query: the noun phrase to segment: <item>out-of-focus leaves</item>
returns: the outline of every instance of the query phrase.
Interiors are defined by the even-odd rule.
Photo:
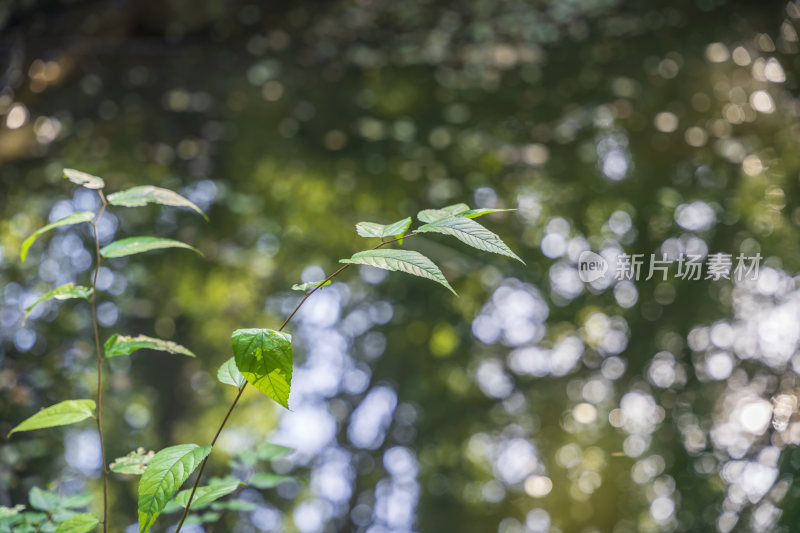
[[[56,533],[87,533],[94,530],[99,525],[100,521],[96,515],[92,513],[83,513],[75,516],[60,524],[56,530]]]
[[[225,496],[235,491],[243,483],[238,480],[230,479],[225,480],[219,480],[206,486],[197,487],[191,506],[191,510],[199,510],[209,505],[216,500]],[[179,505],[185,508],[189,499],[192,489],[187,489],[178,493],[174,500]]]
[[[258,472],[249,480],[248,484],[259,489],[269,489],[275,487],[281,483],[289,481],[296,481],[297,477],[286,475],[277,474]]]

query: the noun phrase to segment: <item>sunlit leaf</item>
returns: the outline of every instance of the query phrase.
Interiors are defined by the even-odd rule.
[[[471,209],[467,211],[458,213],[457,215],[462,217],[471,218],[477,218],[484,215],[496,213],[505,212],[516,211],[516,209],[500,209],[481,208],[477,209]]]
[[[183,207],[187,207],[195,211],[207,220],[209,219],[202,210],[191,201],[174,191],[167,189],[150,185],[138,186],[108,195],[108,202],[113,205],[129,207],[135,207],[144,206],[149,203],[153,203],[168,206]]]
[[[65,300],[78,298],[89,299],[94,289],[89,287],[77,286],[71,282],[58,287],[46,293],[40,297],[32,304],[25,308],[26,313],[23,319],[23,325],[34,308],[39,304],[53,299],[58,300]]]
[[[259,489],[268,489],[273,488],[284,482],[297,480],[294,476],[266,473],[260,473],[255,474],[249,481],[248,484]]]
[[[218,380],[224,384],[228,384],[233,386],[239,388],[247,381],[236,366],[236,362],[234,357],[231,357],[220,366],[217,374]]]
[[[225,496],[235,491],[242,484],[239,480],[231,479],[227,479],[205,486],[197,488],[191,506],[191,510],[198,510],[209,505],[216,500]],[[191,489],[186,489],[177,494],[174,500],[178,505],[185,508],[189,499],[191,493]]]
[[[204,459],[211,451],[211,445],[200,447],[195,444],[184,444],[166,448],[158,452],[150,461],[139,483],[138,500],[138,513],[140,533],[147,533],[168,502]]]
[[[20,257],[23,262],[26,260],[27,254],[30,247],[36,240],[41,235],[55,228],[64,226],[93,221],[96,215],[90,212],[75,212],[43,227],[37,230],[24,241],[21,247]]]
[[[127,238],[112,242],[100,250],[102,256],[109,258],[121,257],[159,249],[170,248],[182,248],[191,250],[201,255],[203,255],[200,251],[190,245],[176,240],[170,239],[147,236],[139,236]]]
[[[469,205],[460,203],[444,207],[440,209],[433,209],[423,210],[418,213],[417,217],[420,221],[428,223],[438,220],[470,211]]]
[[[139,335],[135,337],[125,336],[114,334],[104,343],[105,354],[107,358],[122,355],[128,355],[137,350],[142,349],[148,349],[195,357],[195,354],[186,348],[174,342],[150,337],[143,335]]]
[[[306,291],[314,287],[321,286],[323,287],[330,284],[332,280],[320,280],[322,281],[308,282],[300,284],[296,284],[292,285],[291,290]]]
[[[287,408],[292,376],[292,357],[291,336],[285,333],[267,329],[239,329],[232,334],[232,343],[236,366],[248,382],[281,405]]]
[[[370,238],[382,238],[402,235],[409,227],[412,221],[411,216],[387,225],[370,222],[360,222],[356,225],[356,229],[359,236]]]
[[[63,177],[74,183],[90,189],[102,189],[105,185],[103,179],[97,176],[78,170],[67,168],[63,169]]]
[[[455,294],[457,294],[437,266],[429,259],[416,251],[387,249],[377,249],[358,252],[349,259],[341,259],[340,263],[360,264],[367,265],[387,270],[403,272],[418,276],[438,282]]]
[[[94,400],[67,400],[41,410],[18,425],[9,432],[8,436],[16,432],[33,430],[38,429],[72,424],[94,416],[95,404]]]
[[[147,465],[155,455],[155,451],[147,451],[141,447],[120,458],[116,458],[109,467],[111,471],[119,474],[142,475],[146,469]]]
[[[83,513],[72,517],[58,526],[55,533],[87,533],[94,530],[100,523],[99,517],[92,513]]]
[[[477,249],[507,256],[524,263],[498,236],[473,220],[460,216],[453,216],[437,220],[419,227],[416,231],[420,233],[433,232],[454,236],[461,241]]]

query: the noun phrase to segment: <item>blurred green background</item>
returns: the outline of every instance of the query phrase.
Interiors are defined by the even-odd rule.
[[[417,237],[406,244],[438,262],[461,297],[421,279],[356,268],[313,297],[291,325],[296,361],[290,413],[251,391],[234,414],[209,464],[210,473],[225,474],[229,457],[269,439],[298,450],[273,468],[305,477],[274,490],[244,492],[256,510],[226,513],[214,531],[562,533],[688,531],[798,531],[800,524],[794,473],[800,467],[797,374],[800,369],[800,261],[798,25],[798,2],[545,0],[259,2],[211,0],[10,1],[0,7],[0,434],[47,404],[94,395],[94,360],[87,303],[41,305],[23,327],[23,308],[44,292],[67,281],[87,284],[93,263],[87,228],[60,230],[33,246],[26,264],[17,259],[21,242],[35,229],[74,210],[97,210],[97,198],[60,178],[64,166],[102,175],[109,191],[150,183],[179,191],[207,210],[211,222],[172,208],[112,209],[100,225],[102,241],[145,233],[177,238],[201,248],[206,257],[176,250],[108,261],[99,274],[101,335],[142,333],[178,341],[198,354],[197,360],[145,351],[110,361],[105,421],[110,459],[137,448],[209,442],[235,391],[216,382],[216,368],[230,356],[230,333],[239,327],[277,327],[299,299],[291,284],[319,279],[356,251],[372,245],[353,232],[357,221],[390,222],[424,209],[458,202],[519,210],[480,219],[525,259],[526,265],[475,252],[443,237]],[[18,435],[0,442],[0,505],[25,504],[29,487],[49,485],[66,494],[87,488],[100,495],[98,441],[91,424]],[[707,280],[655,279],[586,285],[577,278],[577,256],[586,249],[613,254],[762,254],[758,280]],[[111,479],[112,531],[135,531],[136,480]],[[155,529],[167,532],[178,519],[164,515]]]

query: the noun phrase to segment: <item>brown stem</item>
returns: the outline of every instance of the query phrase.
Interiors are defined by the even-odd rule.
[[[310,296],[320,289],[329,281],[330,281],[352,265],[349,263],[343,265],[331,274],[305,295],[283,322],[277,331],[282,331]],[[192,501],[210,454],[204,458],[201,464],[184,511],[175,533],[179,533],[189,512]],[[211,443],[212,449],[217,440],[248,383],[246,381],[240,388],[238,393],[225,416],[214,437]],[[390,240],[384,241],[372,248],[374,250],[395,242],[417,235],[417,233],[413,232]]]
[[[96,287],[98,275],[101,264],[99,237],[97,225],[107,206],[106,200],[102,190],[97,190],[103,205],[92,224],[94,232],[96,253],[96,267],[92,281],[92,291],[90,302],[95,342],[97,370],[97,383],[96,404],[97,414],[96,419],[100,442],[103,471],[103,532],[107,533],[108,529],[108,473],[102,425],[102,356],[100,348],[99,331],[96,307]]]

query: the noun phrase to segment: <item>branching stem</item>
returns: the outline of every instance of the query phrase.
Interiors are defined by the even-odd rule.
[[[303,297],[277,330],[282,331],[288,324],[308,298],[327,283],[352,265],[348,263],[343,265],[331,274],[310,291]],[[204,458],[201,464],[184,511],[175,533],[179,533],[189,512],[193,498],[198,487],[204,469],[210,455]],[[218,429],[211,443],[212,448],[214,446],[224,427],[242,395],[247,385],[247,381],[239,389],[238,393],[235,398]],[[389,240],[383,241],[371,249],[378,249],[406,238],[415,236],[418,233],[412,232],[411,233]]]
[[[96,266],[92,282],[92,291],[90,301],[96,353],[97,375],[96,410],[96,420],[99,436],[102,461],[103,493],[103,532],[108,533],[108,473],[102,424],[102,363],[103,359],[100,347],[99,332],[96,305],[96,287],[99,270],[101,266],[101,259],[98,227],[98,223],[107,206],[106,198],[102,191],[97,190],[102,203],[101,209],[92,223],[94,235],[96,254]]]

